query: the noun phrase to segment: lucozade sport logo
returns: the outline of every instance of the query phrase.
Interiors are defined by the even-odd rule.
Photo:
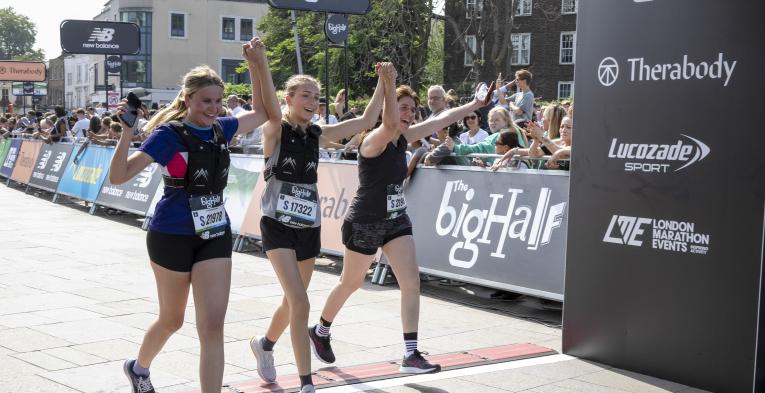
[[[709,249],[710,235],[696,232],[696,224],[692,222],[618,215],[613,215],[604,235],[602,242],[635,247],[642,247],[646,242],[650,241],[651,248],[659,250],[706,255]]]
[[[519,196],[524,193],[524,189],[508,188],[507,193],[480,195],[491,201],[479,201],[476,197],[476,190],[461,180],[446,182],[435,223],[436,234],[443,237],[449,236],[457,240],[452,246],[449,252],[449,263],[456,267],[469,269],[477,262],[480,250],[477,243],[495,245],[490,257],[506,259],[504,252],[505,243],[508,238],[523,242],[528,250],[536,250],[550,242],[554,231],[562,226],[567,201],[553,204],[551,188],[540,188],[535,207],[519,202]],[[508,195],[507,208],[500,211],[500,202]],[[471,208],[477,204],[489,205],[489,209]],[[491,230],[494,224],[498,226],[501,231]]]
[[[676,142],[664,144],[648,143],[626,143],[615,138],[611,142],[608,154],[608,159],[628,160],[624,164],[624,171],[629,172],[662,173],[667,173],[671,169],[675,172],[682,170],[702,160],[709,155],[711,149],[700,140],[684,134],[680,134],[681,138],[677,138]]]

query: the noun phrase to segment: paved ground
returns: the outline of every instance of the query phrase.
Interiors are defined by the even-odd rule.
[[[50,203],[50,194],[25,194],[22,187],[0,185],[0,205],[4,214],[0,230],[0,392],[129,392],[121,367],[124,358],[135,356],[145,328],[157,315],[155,288],[145,248],[145,236],[134,216],[106,216],[102,210],[92,217],[83,205],[62,197],[57,204]],[[420,348],[434,354],[507,344],[528,342],[560,351],[560,311],[544,309],[532,298],[512,302],[487,299],[488,290],[473,287],[447,286],[436,280],[424,284]],[[391,380],[362,386],[321,389],[327,392],[356,391],[393,392],[556,392],[698,392],[686,386],[556,354],[549,357]],[[233,283],[226,325],[226,382],[256,379],[255,364],[247,339],[263,332],[276,303],[280,301],[281,291],[270,265],[262,253],[234,253]],[[333,326],[333,343],[340,366],[399,359],[402,352],[398,305],[399,293],[394,285],[383,287],[367,283],[350,301]],[[160,392],[181,391],[196,387],[199,349],[195,330],[193,303],[190,299],[184,326],[169,342],[152,366],[152,380]],[[311,320],[316,320],[331,287],[338,279],[339,266],[334,260],[322,259],[309,289],[312,308]],[[279,374],[296,372],[287,335],[277,343],[275,358]]]

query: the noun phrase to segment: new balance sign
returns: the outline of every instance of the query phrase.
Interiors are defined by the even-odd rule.
[[[83,20],[65,20],[60,24],[61,47],[64,52],[72,54],[100,54],[121,55],[138,54],[140,50],[140,28],[136,23],[116,22],[107,22]]]

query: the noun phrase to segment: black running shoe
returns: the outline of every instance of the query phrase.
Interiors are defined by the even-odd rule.
[[[125,374],[128,378],[132,387],[132,393],[155,393],[155,391],[150,380],[148,376],[144,377],[138,375],[133,372],[133,365],[137,361],[133,359],[129,359],[124,362],[123,366],[123,370]]]
[[[417,349],[412,354],[407,357],[404,357],[399,370],[400,373],[420,374],[429,373],[435,373],[441,371],[441,366],[437,364],[432,364],[427,361]]]
[[[309,335],[312,351],[315,357],[326,364],[334,363],[336,359],[330,344],[330,336],[324,337],[317,335],[315,331],[317,325],[315,325],[308,328]]]

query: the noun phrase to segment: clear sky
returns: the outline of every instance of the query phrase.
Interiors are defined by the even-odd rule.
[[[0,8],[13,7],[16,13],[29,17],[36,26],[37,30],[37,38],[33,48],[42,48],[45,52],[46,59],[58,57],[61,53],[59,27],[62,21],[68,19],[79,19],[92,20],[101,10],[107,0],[77,0],[73,1],[51,0],[0,0]]]

